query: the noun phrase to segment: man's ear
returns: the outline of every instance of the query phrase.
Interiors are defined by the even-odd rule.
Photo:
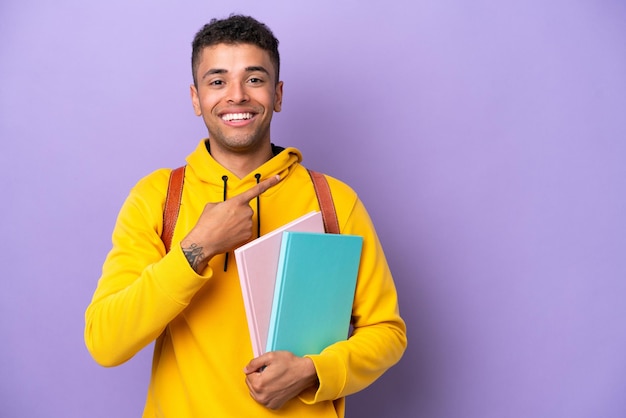
[[[275,93],[274,112],[280,112],[282,108],[283,88],[283,81],[279,81],[276,86]]]
[[[201,116],[202,114],[201,105],[200,107],[200,102],[196,86],[193,83],[190,87],[190,91],[192,103],[194,110],[195,115],[197,116]]]

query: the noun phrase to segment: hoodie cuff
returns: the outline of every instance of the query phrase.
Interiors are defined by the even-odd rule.
[[[317,390],[313,389],[309,389],[304,391],[299,395],[299,399],[306,404],[313,404],[322,401],[338,399],[346,383],[346,371],[344,366],[336,354],[331,351],[327,351],[317,355],[310,355],[304,356],[310,358],[313,362],[318,376],[319,384]]]
[[[213,275],[213,270],[207,267],[201,276],[196,271],[192,269],[181,248],[180,245],[175,245],[167,255],[159,262],[152,266],[155,280],[164,293],[177,302],[182,304],[187,305],[195,294]]]

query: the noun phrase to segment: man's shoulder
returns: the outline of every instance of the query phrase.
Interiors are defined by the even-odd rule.
[[[166,193],[169,181],[170,174],[173,169],[169,168],[159,168],[146,175],[139,180],[131,190],[131,194],[135,194],[147,198],[154,196],[164,196]]]
[[[332,193],[333,197],[352,198],[354,199],[357,198],[357,194],[351,186],[342,180],[325,173],[320,173],[325,176],[327,180]]]
[[[333,176],[321,171],[313,170],[318,173],[323,174],[326,179],[331,192],[331,195],[335,206],[338,213],[346,211],[350,212],[359,199],[357,193],[352,188],[352,187],[345,182]],[[307,173],[307,181],[311,182],[312,181],[309,175]]]

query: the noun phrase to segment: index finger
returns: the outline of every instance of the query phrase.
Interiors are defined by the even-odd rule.
[[[247,203],[278,183],[280,182],[280,177],[281,176],[277,175],[264,180],[249,189],[232,198],[234,199],[238,199],[243,202]]]

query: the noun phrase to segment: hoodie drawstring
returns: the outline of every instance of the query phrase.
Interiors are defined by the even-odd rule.
[[[228,176],[224,175],[222,176],[223,184],[223,201],[227,201],[227,186]],[[224,272],[228,271],[227,270],[228,264],[228,259],[229,253],[227,252],[225,253],[224,268]]]
[[[260,197],[258,196],[256,197],[257,211],[257,237],[258,239],[261,235],[261,229],[260,231],[261,226],[260,207]],[[255,176],[257,184],[259,184],[261,175],[260,173],[256,173]]]

